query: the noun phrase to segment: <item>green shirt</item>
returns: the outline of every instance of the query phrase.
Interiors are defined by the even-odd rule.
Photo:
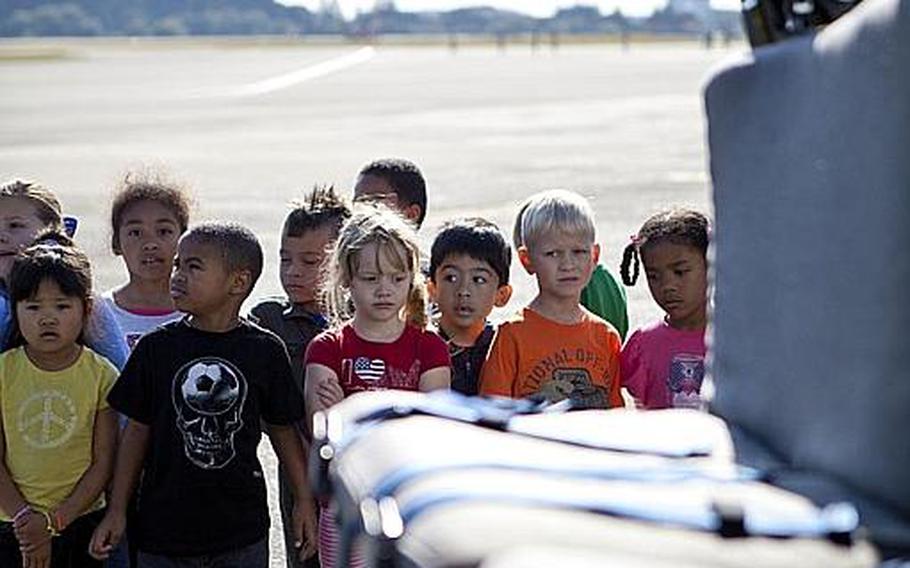
[[[601,265],[597,265],[588,284],[582,292],[581,299],[581,304],[590,311],[599,316],[614,326],[624,341],[628,330],[627,299],[625,289],[609,271]]]

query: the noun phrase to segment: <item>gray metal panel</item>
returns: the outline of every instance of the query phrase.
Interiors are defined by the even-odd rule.
[[[904,521],[910,519],[910,295],[910,40],[910,0],[870,0],[817,36],[766,48],[719,71],[705,88],[716,218],[714,337],[713,341],[714,411],[761,442],[789,468],[818,472],[879,503]]]

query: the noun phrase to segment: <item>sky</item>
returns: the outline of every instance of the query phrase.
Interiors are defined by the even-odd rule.
[[[631,16],[646,16],[654,10],[666,4],[666,0],[396,0],[395,5],[399,10],[408,11],[433,10],[445,10],[462,7],[484,5],[527,13],[539,17],[551,16],[558,8],[574,6],[578,4],[595,5],[605,14],[611,13],[618,8],[625,14]],[[358,11],[369,11],[374,5],[376,0],[337,0],[346,18],[353,17]],[[711,0],[712,6],[721,9],[738,9],[741,0]],[[302,5],[314,10],[319,8],[320,0],[278,0],[285,4],[294,5]]]

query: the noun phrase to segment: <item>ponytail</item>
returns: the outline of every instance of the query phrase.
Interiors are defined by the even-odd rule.
[[[427,310],[427,296],[426,289],[422,278],[415,279],[409,291],[405,306],[405,313],[407,323],[422,330],[426,329],[428,323]]]
[[[638,243],[634,240],[625,247],[621,264],[620,271],[623,282],[626,286],[633,286],[638,279],[640,268],[640,257]],[[631,266],[632,271],[629,270]]]

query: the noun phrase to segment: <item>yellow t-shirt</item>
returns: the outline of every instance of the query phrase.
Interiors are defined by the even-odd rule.
[[[27,357],[23,347],[0,354],[0,413],[6,450],[5,463],[14,483],[29,503],[41,510],[48,510],[67,498],[91,463],[95,418],[98,411],[108,408],[106,398],[117,377],[117,370],[105,359],[86,347],[73,365],[63,370],[51,372],[39,369]],[[103,493],[89,511],[104,507]],[[0,520],[9,520],[14,512],[0,511]]]

